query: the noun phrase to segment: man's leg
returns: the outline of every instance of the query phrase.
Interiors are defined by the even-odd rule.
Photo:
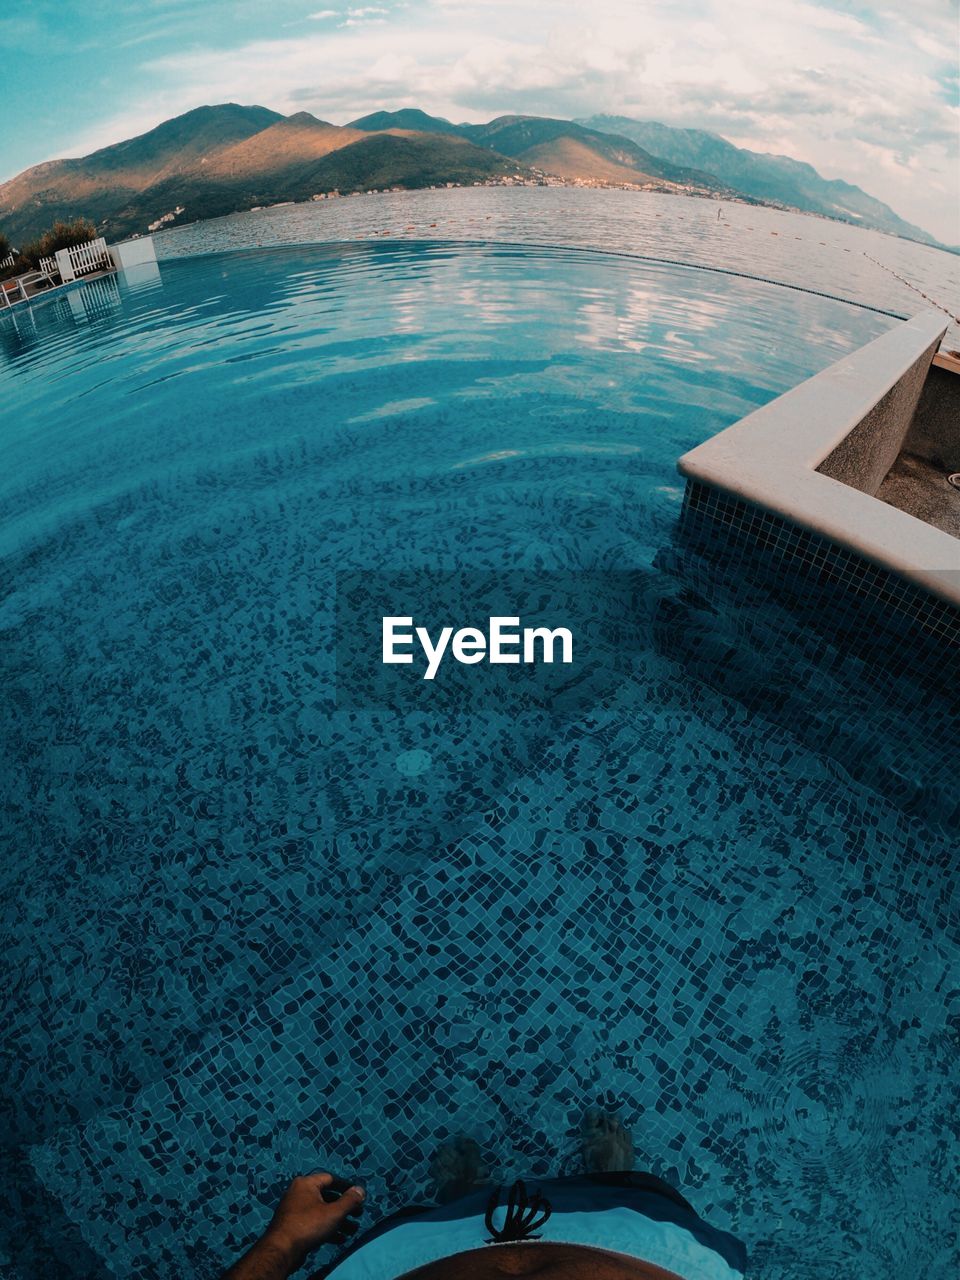
[[[447,1204],[486,1186],[490,1185],[490,1170],[484,1165],[480,1148],[474,1139],[461,1135],[442,1145],[433,1156],[429,1169],[430,1176],[438,1204]]]
[[[692,1207],[679,1191],[653,1173],[633,1171],[635,1155],[631,1133],[625,1129],[617,1118],[597,1108],[587,1108],[581,1122],[581,1148],[587,1174],[593,1182],[614,1186],[626,1186],[642,1191],[656,1192],[681,1207],[692,1211]]]

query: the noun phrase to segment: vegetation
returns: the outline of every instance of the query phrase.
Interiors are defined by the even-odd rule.
[[[85,218],[79,217],[69,222],[60,220],[55,221],[52,228],[44,232],[37,238],[22,245],[20,249],[20,256],[26,266],[38,268],[41,258],[50,257],[60,250],[82,244],[96,238],[97,232],[95,226]]]
[[[0,267],[0,282],[9,279],[22,270],[21,260],[15,256],[13,264]],[[6,233],[0,231],[0,264],[13,252],[13,247]]]
[[[309,199],[315,193],[482,182],[529,168],[590,183],[667,181],[730,198],[808,210],[931,244],[934,239],[849,183],[821,178],[810,165],[743,150],[710,133],[603,115],[582,123],[539,117],[504,116],[484,124],[454,124],[413,109],[373,113],[342,129],[300,112],[289,118],[263,108],[223,104],[195,109],[144,134],[78,159],[47,162],[0,184],[0,206],[7,235],[16,243],[37,236],[56,218],[69,220],[80,207],[110,240],[146,231],[150,224],[181,205],[187,212],[178,224],[278,202]]]

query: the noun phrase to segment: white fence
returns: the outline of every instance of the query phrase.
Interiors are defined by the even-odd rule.
[[[14,265],[16,261],[16,256],[14,253],[10,253],[0,261],[0,270],[3,270]]]
[[[65,283],[80,276],[102,270],[113,270],[113,264],[104,238],[100,237],[85,243],[58,251],[55,256],[57,270]]]
[[[152,237],[137,238],[109,247],[102,237],[79,245],[61,250],[54,255],[39,259],[39,271],[26,271],[12,279],[0,282],[0,310],[22,301],[29,301],[59,279],[63,285],[100,272],[121,272],[132,280],[135,275],[147,272],[151,281],[159,277]],[[94,297],[113,301],[113,295],[102,291],[85,294],[86,301],[92,303]],[[16,262],[16,256],[12,254],[0,262],[0,267]],[[75,300],[78,307],[82,300]]]

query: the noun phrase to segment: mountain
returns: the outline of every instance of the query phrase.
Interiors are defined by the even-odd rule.
[[[460,138],[413,134],[405,136],[380,133],[370,135],[330,155],[302,180],[300,190],[304,199],[310,191],[338,189],[344,191],[400,186],[415,188],[451,182],[465,184],[490,178],[513,176],[518,167],[499,155],[489,153]]]
[[[705,191],[727,190],[726,186],[710,174],[662,160],[627,137],[618,137],[566,120],[544,117],[511,115],[499,117],[485,124],[454,124],[414,109],[392,112],[381,111],[352,122],[350,127],[364,129],[416,128],[425,131],[458,135],[473,143],[517,160],[522,164],[562,178],[625,184],[641,184],[661,181],[694,186]]]
[[[785,156],[757,152],[737,147],[718,135],[698,129],[676,128],[652,121],[639,121],[620,116],[596,115],[580,122],[591,128],[624,136],[671,162],[703,169],[747,195],[761,200],[770,201],[941,247],[932,235],[901,218],[885,204],[844,180],[826,180],[810,165]]]
[[[165,122],[147,133],[107,147],[80,159],[57,160],[32,167],[0,186],[0,224],[14,244],[50,226],[55,219],[84,215],[99,224],[150,187],[166,182],[201,161],[206,154],[253,136],[284,117],[263,107],[225,104],[214,107],[201,107]]]
[[[200,160],[205,176],[227,179],[241,175],[246,177],[271,175],[276,177],[313,160],[318,160],[330,152],[367,136],[359,130],[333,125],[306,112],[301,112],[287,117],[281,117],[260,131],[229,145],[222,146]]]
[[[482,124],[456,124],[414,108],[375,112],[340,127],[303,111],[287,117],[265,107],[228,104],[199,107],[140,135],[80,158],[41,163],[0,185],[0,228],[15,245],[38,234],[58,218],[88,217],[110,238],[141,232],[176,209],[184,222],[285,201],[304,200],[317,193],[481,182],[570,180],[598,184],[643,186],[765,201],[818,213],[936,245],[934,239],[852,184],[824,180],[811,166],[783,157],[740,149],[715,134],[610,116],[596,116],[585,122],[509,114]]]
[[[56,161],[33,167],[0,186],[0,226],[14,244],[37,234],[58,218],[89,217],[102,233],[115,237],[145,231],[149,224],[182,205],[188,221],[281,201],[309,199],[314,193],[336,189],[346,192],[391,186],[417,187],[450,182],[468,183],[516,174],[517,162],[473,144],[455,132],[447,136],[392,127],[390,133],[330,124],[304,112],[287,117],[265,108],[225,104],[199,108],[166,122],[147,133],[103,149],[81,159]]]
[[[369,135],[359,131],[342,128],[303,112],[287,117],[277,116],[264,128],[238,140],[193,155],[192,160],[147,186],[113,209],[108,218],[108,229],[115,235],[144,229],[145,225],[180,205],[186,208],[189,220],[219,216],[240,209],[294,199],[306,199],[318,190],[311,177],[319,163],[332,153],[369,140]]]
[[[144,228],[146,209],[151,220],[178,206],[185,206],[189,220],[219,216],[244,209],[288,201],[309,200],[314,193],[336,190],[345,193],[398,186],[414,188],[453,182],[464,184],[515,174],[516,164],[474,146],[459,137],[446,138],[419,134],[368,133],[318,122],[313,127],[301,121],[291,129],[285,121],[236,146],[206,158],[200,164],[142,192],[136,201],[117,211],[110,223],[114,233],[127,234]],[[1,209],[0,224],[6,225]]]
[[[440,117],[431,116],[419,109],[410,108],[393,111],[379,111],[350,122],[346,127],[371,132],[387,131],[396,129],[449,135],[459,133],[459,127]]]

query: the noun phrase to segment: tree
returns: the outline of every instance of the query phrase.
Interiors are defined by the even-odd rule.
[[[10,279],[23,269],[21,260],[11,244],[7,235],[0,230],[0,263],[4,263],[8,257],[13,257],[13,261],[8,265],[0,266],[0,280]]]
[[[41,234],[38,238],[21,246],[20,256],[30,267],[37,268],[41,258],[50,257],[61,249],[73,247],[96,238],[96,229],[93,223],[82,217],[78,217],[71,222],[57,220],[50,229]]]

